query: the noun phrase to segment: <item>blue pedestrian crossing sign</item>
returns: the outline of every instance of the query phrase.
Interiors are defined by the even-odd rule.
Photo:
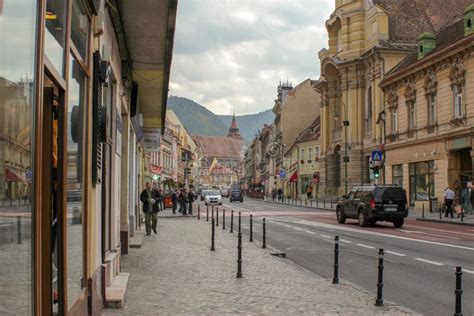
[[[381,161],[383,160],[383,156],[382,151],[372,151],[371,158],[372,161]]]
[[[281,169],[280,172],[280,178],[283,179],[286,177],[286,173],[284,169]]]

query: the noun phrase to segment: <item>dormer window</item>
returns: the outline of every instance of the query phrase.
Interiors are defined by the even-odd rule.
[[[470,35],[474,33],[474,4],[473,4],[466,9],[464,13],[464,18],[465,24],[464,22],[465,36],[466,36]]]
[[[429,33],[422,33],[418,38],[418,59],[422,59],[423,58],[431,52],[436,46],[436,38],[433,34]]]

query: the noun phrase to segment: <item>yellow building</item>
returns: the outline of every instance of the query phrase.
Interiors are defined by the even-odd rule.
[[[329,47],[318,52],[321,65],[321,80],[316,87],[321,95],[321,180],[325,195],[343,195],[351,186],[375,181],[369,169],[370,153],[382,147],[383,139],[383,126],[380,114],[384,109],[384,97],[379,85],[389,71],[415,49],[417,35],[427,31],[437,31],[454,16],[463,12],[470,0],[430,1],[420,1],[401,6],[399,0],[335,0],[336,8],[326,23],[329,39],[328,43]]]
[[[474,28],[472,24],[474,17],[474,5],[471,5],[465,13],[435,35],[427,33],[421,34],[418,40],[418,50],[410,55],[392,71],[388,73],[381,85],[385,95],[387,140],[386,145],[386,160],[387,182],[401,184],[409,193],[410,203],[419,207],[431,197],[442,201],[445,188],[452,187],[457,180],[464,187],[468,181],[473,181],[474,147],[474,57]]]
[[[306,129],[301,132],[285,155],[288,173],[288,179],[285,192],[287,196],[299,199],[306,199],[309,187],[313,198],[319,196],[319,180],[320,168],[319,164],[320,152],[320,117],[318,116]]]

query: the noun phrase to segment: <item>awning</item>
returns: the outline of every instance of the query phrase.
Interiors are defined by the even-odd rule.
[[[289,182],[297,182],[298,178],[298,173],[299,172],[295,171],[294,172],[290,178],[289,177]]]
[[[139,112],[143,113],[143,128],[164,128],[170,71],[174,41],[177,7],[178,0],[120,0],[112,0],[109,2],[114,4],[115,10],[111,10],[112,20],[118,29],[124,31],[117,34],[122,58],[127,58],[131,67],[132,80],[138,84],[138,96]]]
[[[23,182],[24,180],[18,173],[13,170],[12,170],[9,168],[5,168],[5,181],[8,182]]]

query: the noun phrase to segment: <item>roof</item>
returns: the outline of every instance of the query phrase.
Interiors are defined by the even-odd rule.
[[[213,157],[240,158],[240,151],[242,143],[240,139],[229,137],[207,136],[192,136],[192,138],[195,142],[197,146],[201,148],[202,153],[204,156]]]
[[[318,116],[311,124],[311,125],[304,130],[297,138],[295,142],[296,143],[300,143],[319,139],[320,135],[320,116]]]
[[[412,44],[416,42],[417,37],[424,32],[436,33],[444,26],[451,23],[456,16],[461,16],[466,8],[472,4],[472,0],[379,0],[373,0],[373,4],[382,7],[389,15],[389,43],[382,43],[382,46],[390,46],[394,44],[408,43]]]
[[[436,47],[429,53],[418,61],[418,52],[414,51],[409,55],[390,71],[387,74],[385,78],[380,85],[384,86],[395,79],[396,80],[403,73],[416,67],[427,63],[431,61],[436,57],[452,52],[455,46],[472,43],[474,39],[474,35],[464,36],[464,17],[457,17],[454,22],[441,29],[436,35]]]

